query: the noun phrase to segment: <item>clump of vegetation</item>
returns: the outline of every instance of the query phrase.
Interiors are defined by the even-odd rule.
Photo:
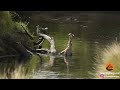
[[[54,39],[51,39],[51,37],[47,35],[46,36],[46,32],[41,30],[40,29],[39,24],[37,27],[36,25],[37,31],[35,36],[33,35],[35,33],[33,30],[32,34],[33,33],[32,35],[30,32],[27,27],[28,23],[24,23],[15,18],[13,18],[13,16],[15,17],[15,13],[13,14],[8,11],[4,11],[6,12],[0,12],[1,16],[0,19],[1,17],[1,22],[0,27],[1,25],[0,32],[0,55],[3,54],[4,56],[3,52],[8,55],[12,53],[12,54],[16,53],[14,54],[19,54],[19,55],[24,57],[28,57],[36,53],[51,53],[56,52],[55,48],[54,47]],[[41,49],[42,47],[42,43],[43,43],[45,39],[49,41],[51,45],[50,50],[50,52],[48,49],[44,50],[46,49]]]
[[[27,25],[25,23],[21,22],[22,21],[17,22],[12,19],[14,19],[13,14],[8,11],[0,11],[0,32],[2,33],[3,31],[3,33],[16,31],[17,29],[18,31],[21,30],[19,31],[23,30],[22,26],[20,25],[23,25],[27,30]],[[14,14],[14,16],[15,16],[15,15]]]
[[[96,59],[98,64],[97,65],[97,70],[96,68],[97,72],[97,78],[100,78],[100,74],[103,73],[108,72],[112,73],[116,73],[117,72],[118,73],[120,70],[120,43],[116,42],[113,43],[102,50],[101,49],[99,54],[98,54]],[[113,65],[113,69],[114,70],[110,71],[105,68],[108,66],[105,66],[109,64],[112,64]],[[119,76],[120,79],[120,74],[117,74],[117,77],[118,75],[117,79]],[[109,77],[112,78],[116,78],[114,77]]]
[[[3,33],[5,33],[7,31],[8,32],[13,30],[14,25],[12,20],[11,15],[9,11],[1,11],[0,14],[0,34]]]
[[[41,69],[39,65],[40,65],[40,61],[38,56],[36,55],[35,55],[30,59],[26,59],[17,57],[11,58],[3,58],[0,62],[1,62],[0,65],[0,79],[32,79],[33,77],[34,72],[39,68],[39,70]]]
[[[13,52],[15,53],[14,47],[13,49],[12,47],[11,49],[10,44],[12,44],[12,40],[14,40],[14,42],[18,42],[26,44],[29,46],[30,45],[32,45],[32,41],[27,35],[23,34],[25,32],[24,28],[25,29],[29,32],[27,26],[28,25],[20,21],[19,22],[14,20],[15,12],[14,14],[8,11],[0,11],[0,55],[3,54],[9,54]]]

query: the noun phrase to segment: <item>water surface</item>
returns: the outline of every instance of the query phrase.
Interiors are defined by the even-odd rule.
[[[73,45],[72,50],[73,48],[73,56],[71,57],[65,57],[45,56],[40,56],[35,55],[29,59],[24,59],[20,57],[18,57],[0,58],[0,78],[18,78],[37,79],[84,79],[95,78],[95,76],[90,73],[95,73],[96,71],[96,67],[95,62],[96,64],[96,60],[95,58],[99,49],[101,49],[113,41],[115,41],[117,36],[118,41],[119,39],[120,19],[119,21],[115,21],[116,19],[116,15],[119,19],[120,18],[120,14],[116,13],[104,13],[98,14],[100,13],[93,13],[95,14],[91,14],[95,17],[89,19],[88,15],[83,16],[88,18],[87,20],[85,19],[82,20],[87,22],[76,23],[72,23],[72,22],[67,23],[60,21],[62,23],[56,23],[48,22],[50,23],[44,22],[39,22],[39,20],[37,20],[33,22],[31,20],[31,25],[29,26],[35,29],[35,25],[39,25],[42,27],[47,27],[49,28],[47,34],[51,36],[55,39],[56,50],[59,52],[66,48],[68,40],[68,33],[72,32],[75,36],[72,41]],[[43,46],[45,48],[49,48],[49,44],[46,40]],[[100,14],[102,17],[102,19],[99,18]],[[109,17],[109,19],[107,18],[104,17]]]

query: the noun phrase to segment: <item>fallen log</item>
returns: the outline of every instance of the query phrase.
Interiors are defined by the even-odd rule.
[[[24,47],[29,51],[34,54],[40,53],[43,54],[47,54],[51,52],[47,49],[34,49],[27,46],[23,44]]]
[[[49,50],[51,54],[56,54],[55,43],[54,38],[49,36],[45,34],[40,33],[39,29],[39,25],[35,27],[37,28],[37,34],[38,36],[42,36],[44,38],[49,41],[50,45],[51,45]]]
[[[41,36],[40,38],[39,36],[39,39],[36,43],[35,41],[33,42],[35,46],[36,45],[39,47],[36,49],[41,49],[42,47],[42,43],[43,43],[45,39]],[[33,36],[21,25],[25,31],[24,35],[25,34],[29,36],[28,37],[32,40],[34,40],[34,36]]]
[[[3,36],[1,36],[2,38],[1,39],[4,44],[8,46],[9,46],[15,50],[15,52],[18,52],[16,53],[21,55],[20,56],[24,57],[28,57],[34,54],[34,53],[49,54],[56,54],[56,52],[54,38],[49,36],[45,34],[40,33],[39,31],[39,27],[37,27],[37,34],[39,38],[39,41],[34,44],[39,44],[37,45],[41,46],[45,39],[49,41],[51,46],[50,45],[50,49],[46,49],[40,48],[34,49],[30,48],[27,46],[23,45],[23,42],[22,44],[19,40],[19,42],[15,40],[14,36],[12,36],[12,34],[7,33]],[[34,40],[34,37],[29,33],[28,32],[22,25],[23,29],[24,28],[26,35],[27,35],[31,38],[30,39]]]
[[[37,44],[37,49],[41,49],[42,47],[42,43],[46,40],[42,37],[40,38],[39,39],[37,42],[33,42],[36,47]]]

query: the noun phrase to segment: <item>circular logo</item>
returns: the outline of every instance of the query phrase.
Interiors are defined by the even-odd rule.
[[[111,64],[107,64],[106,67],[106,68],[108,71],[112,71],[114,67],[113,68],[113,64],[109,63]]]
[[[104,74],[100,74],[100,78],[104,78]]]

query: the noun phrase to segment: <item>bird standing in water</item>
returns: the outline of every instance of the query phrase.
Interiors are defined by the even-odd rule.
[[[72,37],[75,35],[71,33],[68,34],[69,38],[67,46],[67,48],[60,52],[60,54],[64,54],[66,56],[72,56]]]

